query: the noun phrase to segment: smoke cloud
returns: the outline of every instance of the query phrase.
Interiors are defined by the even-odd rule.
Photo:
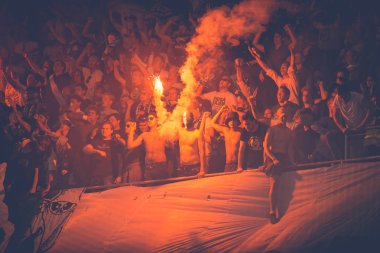
[[[240,3],[232,8],[225,6],[210,10],[202,17],[194,35],[186,47],[187,59],[180,70],[181,78],[186,85],[182,93],[177,106],[171,115],[171,122],[177,122],[181,122],[181,118],[191,103],[195,96],[195,90],[200,83],[200,79],[208,80],[213,73],[218,73],[217,69],[221,62],[220,60],[223,54],[222,46],[230,43],[234,41],[246,38],[259,30],[267,24],[274,11],[279,8],[280,4],[277,0],[248,0]],[[171,129],[174,127],[172,123],[170,128],[168,124],[167,128]]]

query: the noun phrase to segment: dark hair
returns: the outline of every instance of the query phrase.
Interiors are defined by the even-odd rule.
[[[69,101],[73,99],[78,101],[78,102],[82,103],[83,100],[82,99],[80,96],[73,94],[75,95],[71,95],[69,98]]]
[[[94,111],[98,114],[97,115],[101,114],[99,112],[99,110],[96,106],[92,105],[88,107],[87,106],[86,112],[88,115],[89,111]]]
[[[233,111],[230,111],[227,116],[225,122],[226,126],[230,121],[234,120],[238,122],[238,124],[239,126],[241,122],[240,122],[238,113]]]
[[[115,119],[119,121],[121,120],[120,114],[118,113],[114,113],[112,114],[111,114],[107,116],[107,120],[108,120],[112,117],[113,117],[117,118]]]

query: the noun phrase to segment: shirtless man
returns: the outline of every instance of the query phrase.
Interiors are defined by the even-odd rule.
[[[149,114],[148,119],[149,132],[144,132],[135,139],[134,139],[136,128],[136,122],[131,123],[131,127],[130,132],[128,138],[128,150],[139,146],[143,144],[146,152],[145,159],[145,169],[144,180],[152,180],[168,178],[169,176],[169,172],[167,168],[167,160],[165,152],[166,141],[164,137],[161,133],[158,127],[157,116],[154,114]]]
[[[204,125],[205,117],[208,117],[209,113],[203,115],[201,125],[199,130],[194,127],[194,115],[189,111],[184,118],[184,127],[179,130],[179,138],[180,160],[180,166],[177,170],[177,176],[188,176],[195,175],[199,171],[198,176],[202,176],[205,174],[204,165]]]
[[[229,112],[225,121],[227,126],[223,126],[216,123],[219,117],[224,111],[228,110],[228,106],[224,105],[212,119],[211,125],[215,130],[224,135],[225,139],[226,159],[225,172],[233,171],[237,169],[238,159],[239,142],[240,142],[241,133],[238,127],[240,124],[238,113],[234,112]]]

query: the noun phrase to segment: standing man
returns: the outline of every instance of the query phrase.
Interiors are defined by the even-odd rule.
[[[147,132],[144,132],[135,139],[136,124],[135,122],[131,123],[131,127],[130,132],[128,138],[128,149],[132,149],[137,147],[140,145],[144,145],[146,153],[145,156],[145,167],[144,180],[151,180],[164,179],[169,177],[169,171],[167,168],[167,159],[165,153],[166,141],[163,135],[158,126],[157,116],[154,114],[148,114],[148,125],[151,131]]]
[[[264,142],[264,152],[265,156],[264,171],[270,178],[269,203],[270,210],[269,213],[269,217],[272,224],[277,223],[279,217],[276,215],[279,190],[279,179],[283,170],[290,165],[290,160],[288,155],[288,151],[290,147],[292,133],[290,129],[286,127],[286,116],[283,108],[279,108],[277,112],[277,116],[280,121],[280,123],[269,128],[266,134]]]
[[[242,116],[244,128],[242,129],[240,141],[239,150],[238,171],[249,168],[257,168],[263,164],[263,143],[267,128],[265,125],[255,120],[251,113],[247,113]]]
[[[194,115],[189,111],[184,118],[184,128],[179,129],[179,139],[180,161],[180,165],[177,171],[177,176],[191,176],[197,174],[201,176],[205,174],[204,163],[204,131],[205,119],[209,114],[203,114],[201,125],[199,130],[195,128],[194,123]]]
[[[212,119],[211,121],[211,125],[215,130],[224,135],[225,141],[226,159],[225,170],[223,171],[227,172],[236,170],[238,165],[238,156],[239,144],[241,136],[241,131],[239,128],[240,123],[238,114],[232,111],[228,113],[225,123],[228,126],[223,126],[216,123],[219,117],[224,111],[228,110],[228,106],[224,105]]]
[[[202,99],[209,100],[212,105],[212,114],[214,115],[225,105],[232,107],[237,105],[236,97],[229,90],[231,83],[230,78],[227,76],[223,76],[219,83],[219,90],[217,91],[213,91],[200,95],[201,90],[204,86],[200,86],[200,90],[198,90],[198,93]]]
[[[88,144],[83,148],[83,152],[89,155],[93,155],[92,164],[92,170],[90,173],[91,177],[90,181],[91,185],[108,185],[114,183],[121,183],[121,178],[122,160],[119,146],[120,144],[112,138],[113,133],[113,129],[110,123],[107,122],[102,124],[101,131],[101,138],[95,138]]]

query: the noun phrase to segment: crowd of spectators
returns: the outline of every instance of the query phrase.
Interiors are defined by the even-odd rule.
[[[173,111],[184,87],[179,71],[186,58],[185,45],[189,42],[202,15],[210,8],[219,6],[215,1],[184,1],[184,8],[157,1],[129,4],[116,1],[61,1],[52,1],[15,14],[11,6],[3,6],[0,17],[2,38],[0,45],[0,108],[1,162],[7,162],[6,190],[16,189],[33,193],[41,189],[45,194],[52,188],[64,188],[138,181],[199,174],[256,168],[269,158],[275,164],[284,160],[284,152],[289,153],[289,160],[292,164],[343,159],[343,135],[376,124],[380,100],[380,21],[378,13],[365,15],[350,1],[344,12],[339,10],[339,4],[324,5],[313,1],[297,5],[299,11],[291,15],[279,10],[264,29],[231,45],[226,42],[223,46],[225,54],[216,60],[224,69],[204,78],[190,107],[176,139],[167,140],[158,134],[159,125],[152,92],[153,77],[160,76],[164,86],[163,102],[168,112]],[[377,155],[380,147],[377,130],[368,130],[367,135],[353,140],[351,155]]]

